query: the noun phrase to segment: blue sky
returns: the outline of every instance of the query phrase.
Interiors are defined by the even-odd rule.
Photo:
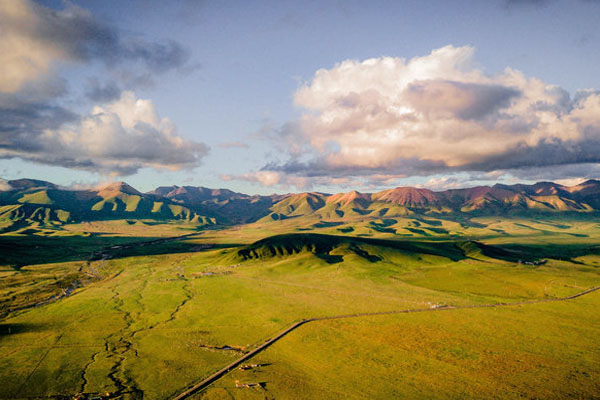
[[[30,177],[65,185],[90,185],[109,180],[124,180],[143,191],[170,184],[224,187],[250,194],[310,190],[334,192],[355,189],[369,191],[401,185],[424,185],[435,189],[483,183],[548,180],[568,183],[598,176],[598,159],[592,154],[600,143],[600,121],[594,120],[598,83],[600,2],[591,0],[463,1],[174,1],[170,2],[128,1],[18,1],[0,4],[0,29],[10,33],[0,40],[4,55],[32,67],[28,70],[17,64],[0,66],[1,75],[16,77],[0,86],[0,178]],[[18,29],[17,19],[25,17],[32,29]],[[72,30],[74,19],[86,29]],[[390,110],[402,110],[391,118]],[[124,122],[133,113],[137,119]]]

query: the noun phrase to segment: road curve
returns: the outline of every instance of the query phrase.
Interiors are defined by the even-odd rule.
[[[596,286],[573,295],[565,297],[546,299],[530,300],[508,303],[497,303],[461,306],[445,306],[434,308],[411,309],[361,313],[332,316],[308,318],[295,323],[277,335],[267,340],[263,344],[196,384],[186,389],[186,390],[172,398],[172,400],[182,400],[203,389],[222,377],[245,361],[250,359],[273,344],[280,339],[292,331],[309,322],[318,321],[373,316],[425,312],[446,311],[450,310],[497,307],[515,306],[550,302],[571,300],[599,290],[600,286]]]

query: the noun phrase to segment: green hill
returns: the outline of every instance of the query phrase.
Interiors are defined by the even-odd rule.
[[[32,180],[9,181],[12,190],[0,192],[0,230],[5,231],[17,231],[27,227],[32,228],[56,228],[66,223],[88,221],[118,219],[144,219],[185,221],[199,225],[213,225],[218,222],[213,215],[203,215],[185,205],[174,203],[168,199],[142,193],[123,182],[118,182],[95,189],[83,190],[66,190],[47,182]]]
[[[463,249],[454,242],[447,242],[403,241],[332,235],[309,233],[275,235],[258,241],[237,251],[237,255],[243,260],[254,259],[266,259],[276,257],[283,257],[305,253],[311,253],[331,263],[340,262],[348,255],[355,255],[371,262],[377,262],[387,255],[392,255],[400,251],[404,254],[424,254],[442,257],[455,261],[463,259],[467,257]]]
[[[474,218],[492,216],[535,218],[560,215],[581,217],[596,216],[600,213],[600,181],[591,180],[572,187],[568,187],[549,182],[541,182],[534,185],[500,185],[448,190],[439,192],[419,188],[401,187],[374,193],[347,192],[332,195],[318,192],[264,196],[252,196],[224,189],[184,186],[161,187],[149,193],[143,193],[123,182],[116,182],[97,188],[82,190],[69,190],[48,182],[28,179],[8,181],[9,190],[0,191],[0,206],[15,206],[3,215],[2,227],[4,231],[23,228],[29,224],[44,224],[48,227],[56,227],[67,222],[126,219],[145,219],[161,221],[181,221],[202,226],[211,225],[229,226],[256,222],[273,226],[283,224],[288,229],[334,228],[339,232],[370,236],[373,232],[394,235],[418,235],[425,236],[452,235],[453,226],[449,226],[443,221],[469,221]],[[438,219],[438,226],[420,226],[419,218]]]

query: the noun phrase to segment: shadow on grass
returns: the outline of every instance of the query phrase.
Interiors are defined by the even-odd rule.
[[[511,262],[536,262],[546,258],[551,259],[562,260],[578,263],[575,258],[586,255],[600,255],[600,245],[580,244],[514,244],[488,245],[477,241],[428,239],[400,239],[392,240],[386,239],[368,238],[357,236],[344,236],[308,233],[296,233],[272,236],[243,247],[237,253],[241,260],[265,258],[298,254],[304,252],[310,252],[331,264],[341,262],[344,258],[334,249],[343,248],[371,262],[376,262],[382,259],[377,248],[383,249],[392,249],[409,254],[426,254],[444,257],[454,261],[458,261],[472,257],[464,249],[464,243],[473,243],[480,249],[483,254],[491,258]]]
[[[95,259],[100,259],[104,254],[108,255],[112,259],[136,256],[145,256],[184,253],[192,253],[218,249],[236,248],[244,245],[233,243],[207,244],[190,243],[185,241],[178,240],[162,243],[146,243],[142,241],[135,243],[125,245],[117,249],[113,248],[106,249],[93,255]]]
[[[478,243],[478,245],[486,256],[511,262],[524,261],[536,261],[544,258],[568,261],[576,263],[575,258],[588,255],[600,255],[600,245],[580,244],[506,244],[490,246]]]
[[[0,265],[10,266],[17,270],[26,265],[35,265],[62,262],[97,260],[104,258],[121,258],[133,256],[146,256],[179,253],[201,252],[209,250],[242,247],[237,254],[243,259],[290,255],[305,251],[309,251],[330,263],[342,262],[342,257],[336,254],[329,254],[334,249],[343,245],[349,245],[350,250],[371,262],[380,260],[379,255],[366,253],[363,244],[396,249],[403,252],[428,254],[442,256],[457,262],[468,257],[460,247],[461,240],[434,238],[389,240],[354,236],[343,236],[308,233],[298,233],[272,236],[247,246],[235,243],[217,244],[191,243],[186,237],[170,238],[83,236],[55,237],[23,236],[0,236]],[[539,260],[545,258],[571,261],[578,257],[586,255],[600,255],[600,245],[579,244],[516,244],[488,245],[474,241],[486,256],[510,262]]]
[[[16,334],[31,332],[40,332],[46,329],[45,325],[41,324],[25,323],[0,323],[0,337]]]
[[[27,265],[34,265],[63,262],[97,260],[104,258],[119,258],[144,255],[156,255],[174,253],[197,252],[220,248],[229,248],[241,246],[237,244],[204,245],[190,242],[177,238],[122,237],[88,236],[42,237],[30,235],[32,236],[0,236],[0,265],[6,265],[18,270]]]

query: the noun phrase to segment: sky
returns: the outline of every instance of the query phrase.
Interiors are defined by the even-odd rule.
[[[569,185],[600,176],[600,84],[596,67],[600,64],[600,0],[380,1],[229,1],[225,0],[135,1],[0,0],[0,187],[8,180],[24,177],[47,180],[67,187],[82,188],[120,179],[143,191],[175,184],[229,189],[251,194],[315,191],[332,193],[351,190],[376,191],[398,186],[419,186],[437,190],[486,184],[550,180]]]

